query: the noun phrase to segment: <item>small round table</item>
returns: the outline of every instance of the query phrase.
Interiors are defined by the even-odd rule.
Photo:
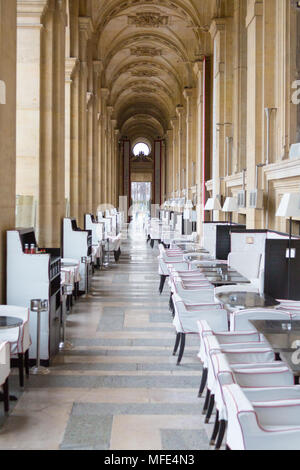
[[[15,317],[5,316],[0,316],[0,329],[10,329],[19,327],[23,324],[23,320],[19,318]]]
[[[4,316],[0,316],[0,329],[2,330],[9,329],[18,328],[23,324],[23,320],[17,317]],[[10,395],[9,399],[11,400],[9,401],[17,401],[17,397]],[[4,397],[3,393],[0,393],[0,402],[4,402]]]
[[[226,307],[231,310],[259,308],[269,308],[277,306],[280,302],[277,301],[272,297],[265,294],[261,295],[255,292],[246,292],[241,290],[236,292],[229,292],[216,294],[216,296],[221,303]]]

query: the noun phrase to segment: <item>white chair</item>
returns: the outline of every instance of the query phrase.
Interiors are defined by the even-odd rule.
[[[24,321],[20,327],[3,330],[0,330],[0,342],[8,342],[10,345],[10,353],[11,357],[16,356],[18,357],[19,378],[20,387],[24,387],[24,360],[25,362],[25,366],[26,376],[29,377],[29,349],[31,345],[29,326],[29,309],[25,307],[2,305],[4,306],[0,306],[0,316],[7,316],[20,318]]]
[[[9,413],[9,386],[10,364],[10,345],[8,342],[0,343],[0,385],[3,389],[3,395],[4,409],[5,413]]]
[[[190,306],[185,304],[180,298],[181,297],[175,295],[174,300],[175,314],[173,324],[176,330],[176,340],[173,355],[176,355],[179,345],[180,347],[177,364],[180,365],[184,352],[186,339],[186,335],[198,334],[198,328],[197,321],[209,318],[211,323],[215,329],[222,328],[223,331],[225,322],[227,322],[227,311],[219,306],[209,302],[208,297],[204,296],[201,304]]]
[[[216,450],[221,447],[226,429],[227,417],[227,413],[222,388],[224,384],[238,383],[244,387],[244,392],[254,399],[266,401],[286,397],[294,397],[293,391],[295,387],[293,375],[285,365],[279,361],[266,363],[260,362],[253,364],[248,363],[236,365],[229,365],[228,358],[225,354],[221,352],[213,345],[208,355],[208,362],[211,392],[215,403],[217,412],[215,425],[211,440],[212,446],[216,441]],[[298,395],[300,388],[297,385]],[[277,392],[274,391],[276,387]]]
[[[224,398],[227,410],[228,418],[227,443],[227,447],[232,450],[300,450],[300,400],[283,400],[280,402],[271,402],[251,403],[245,394],[237,384],[223,385]]]
[[[244,310],[236,311],[230,313],[230,331],[255,331],[254,326],[249,322],[252,320],[280,320],[288,322],[292,320],[292,315],[288,312],[278,310],[274,309],[246,309]]]
[[[248,370],[253,369],[276,368],[277,371],[283,364],[276,360],[275,354],[268,344],[263,344],[259,342],[255,343],[251,343],[240,344],[236,343],[232,344],[220,345],[215,335],[204,336],[203,339],[207,362],[208,371],[207,388],[207,395],[203,412],[207,414],[206,419],[207,424],[209,422],[215,402],[215,391],[216,373],[212,363],[212,355],[221,353],[226,354],[226,359],[235,372],[236,368],[243,371],[246,369],[246,374],[250,375]]]

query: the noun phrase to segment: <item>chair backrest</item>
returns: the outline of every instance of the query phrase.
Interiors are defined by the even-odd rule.
[[[255,327],[250,323],[250,320],[274,320],[291,321],[291,315],[287,312],[285,312],[273,309],[248,309],[246,310],[236,311],[230,314],[230,331],[255,331]]]
[[[206,320],[208,317],[213,329],[217,331],[219,327],[223,329],[225,324],[227,320],[227,311],[224,309],[217,308],[213,305],[201,306],[196,311],[192,312],[188,312],[183,308],[181,308],[182,304],[180,303],[175,303],[175,314],[176,318],[180,322],[183,332],[190,333],[198,333],[198,326],[197,321],[202,320]]]
[[[229,254],[228,259],[228,265],[237,270],[237,271],[248,279],[254,279],[259,277],[259,273],[260,269],[262,256],[261,253],[255,250],[243,252],[233,252]]]
[[[223,385],[223,395],[228,417],[227,440],[227,444],[231,450],[245,450],[247,446],[248,437],[258,429],[257,420],[255,412],[250,402],[237,384]]]
[[[239,291],[248,292],[258,292],[258,288],[255,287],[249,284],[247,284],[242,286],[240,285],[221,286],[215,288],[215,295],[224,293],[229,292],[241,292]]]
[[[0,343],[0,386],[4,384],[6,380],[10,373],[10,344],[7,342],[2,342],[4,343]]]

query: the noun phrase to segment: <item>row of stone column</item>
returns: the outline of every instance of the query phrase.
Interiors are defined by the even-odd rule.
[[[112,108],[109,104],[109,91],[102,86],[102,63],[97,58],[97,46],[90,16],[80,16],[81,9],[79,0],[43,0],[37,1],[17,0],[18,63],[17,92],[17,195],[32,197],[36,204],[36,218],[35,222],[39,244],[43,246],[54,247],[60,245],[61,220],[66,214],[77,219],[79,226],[83,225],[84,213],[96,213],[98,206],[105,203],[116,205],[118,197],[116,179],[118,134]]]

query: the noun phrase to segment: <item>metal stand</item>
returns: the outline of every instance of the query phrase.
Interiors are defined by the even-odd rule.
[[[62,336],[61,341],[59,345],[59,350],[61,351],[65,351],[72,350],[74,347],[72,343],[66,340],[66,319],[65,321],[62,314]],[[63,290],[62,295],[67,296],[67,297],[71,295],[72,295],[73,287],[72,285],[65,285],[64,287],[63,285]],[[69,306],[69,314],[73,313],[72,312],[72,304],[70,301]]]
[[[49,311],[48,310],[48,300],[34,299],[35,300],[31,300],[31,311],[36,312],[37,314],[37,359],[36,366],[32,367],[31,372],[34,375],[46,375],[50,373],[49,369],[40,365],[40,325],[41,323],[40,318],[41,312]]]
[[[107,240],[107,246],[106,257],[105,257],[106,259],[103,265],[104,265],[104,267],[108,268],[110,265],[110,242],[108,238]]]
[[[90,264],[91,260],[91,258],[89,257],[82,257],[81,260],[81,264],[82,262],[85,266],[85,296],[88,296],[88,289],[89,291],[88,284],[88,265]]]

